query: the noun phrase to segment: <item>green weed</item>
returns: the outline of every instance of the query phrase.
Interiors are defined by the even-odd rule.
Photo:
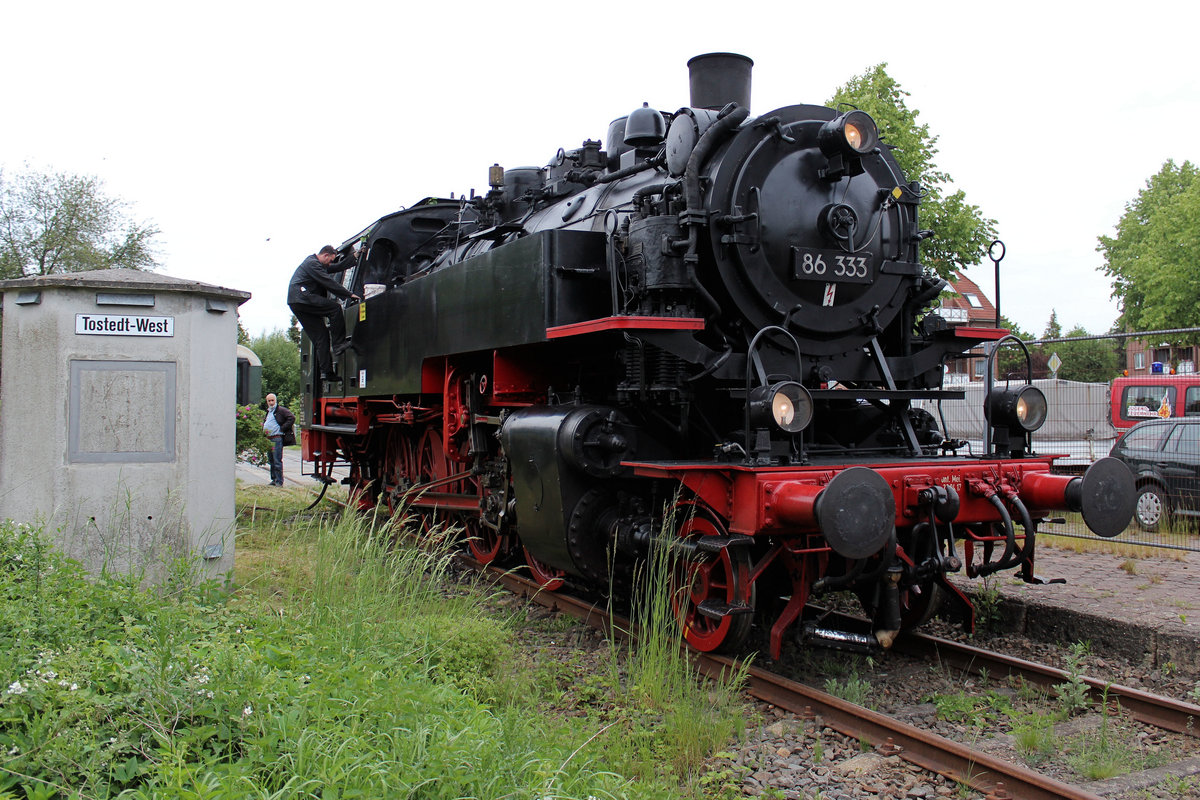
[[[1003,714],[1011,712],[1011,704],[1006,697],[991,691],[980,697],[971,696],[961,691],[951,694],[930,696],[929,700],[936,706],[939,717],[948,721],[961,722],[977,727],[991,726]]]
[[[856,672],[852,673],[842,681],[831,677],[824,682],[824,688],[827,693],[852,703],[869,708],[875,707],[871,699],[872,687],[869,681],[860,679]]]
[[[991,576],[985,576],[981,584],[977,586],[972,594],[972,600],[975,611],[975,619],[977,627],[987,632],[996,633],[1001,631],[1002,625],[1002,612],[1001,608],[1003,596],[1000,590],[992,584]]]
[[[1097,732],[1080,735],[1067,743],[1068,762],[1077,773],[1089,780],[1102,780],[1133,771],[1145,770],[1166,763],[1167,757],[1164,753],[1147,755],[1128,743],[1129,739],[1125,732],[1113,731],[1108,711],[1108,693],[1106,688],[1101,704],[1102,713],[1101,726]]]
[[[1088,685],[1083,679],[1082,663],[1085,658],[1090,652],[1090,645],[1085,642],[1078,642],[1071,645],[1069,653],[1066,657],[1066,665],[1067,679],[1064,683],[1056,684],[1055,689],[1060,711],[1064,718],[1087,708],[1090,702]]]
[[[110,572],[93,577],[52,549],[38,528],[0,522],[0,797],[245,797],[341,796],[617,798],[652,795],[678,798],[690,777],[672,769],[698,763],[737,730],[741,714],[713,712],[709,703],[721,690],[697,686],[645,666],[622,684],[627,706],[610,711],[608,721],[543,715],[543,688],[560,677],[525,665],[513,648],[510,620],[487,612],[488,589],[461,587],[448,579],[450,545],[410,546],[403,531],[385,519],[306,512],[301,492],[239,490],[236,590],[204,580],[183,553],[169,556],[159,585],[143,586],[140,574]],[[596,697],[608,691],[604,682],[595,682]],[[613,744],[632,743],[614,756]]]
[[[1018,750],[1028,760],[1035,763],[1042,761],[1060,749],[1060,744],[1054,730],[1054,718],[1036,713],[1021,715],[1014,720],[1012,731]]]

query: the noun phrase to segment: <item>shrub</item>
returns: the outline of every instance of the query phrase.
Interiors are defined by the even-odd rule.
[[[262,421],[265,413],[255,405],[237,405],[236,410],[236,440],[235,450],[237,459],[242,460],[256,466],[265,466],[269,464],[269,451],[272,445],[262,431]]]

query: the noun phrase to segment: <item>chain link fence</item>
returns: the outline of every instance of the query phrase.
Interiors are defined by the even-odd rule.
[[[1135,436],[1125,439],[1115,454],[1131,466],[1138,489],[1136,518],[1120,536],[1106,541],[1157,548],[1200,551],[1200,374],[1196,370],[1198,348],[1178,342],[1200,340],[1200,327],[1098,336],[1066,337],[1025,342],[1031,352],[1029,365],[1015,345],[998,353],[996,387],[1023,383],[1031,371],[1034,385],[1045,394],[1048,404],[1048,422],[1031,437],[1036,454],[1055,457],[1055,471],[1081,475],[1096,460],[1110,455],[1119,439],[1136,423],[1147,421]],[[939,422],[946,436],[969,443],[960,453],[983,454],[985,450],[984,392],[983,370],[975,369],[973,377],[948,375],[947,388],[964,390],[967,400],[924,404]],[[1077,513],[1039,526],[1046,534],[1096,540]]]

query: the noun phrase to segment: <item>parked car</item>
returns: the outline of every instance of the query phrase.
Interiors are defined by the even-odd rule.
[[[1112,446],[1111,455],[1125,462],[1133,473],[1138,490],[1134,518],[1139,527],[1148,532],[1158,531],[1173,517],[1200,517],[1200,418],[1178,417],[1141,422],[1130,429]]]

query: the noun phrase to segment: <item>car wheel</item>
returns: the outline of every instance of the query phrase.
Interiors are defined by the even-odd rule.
[[[1163,525],[1169,512],[1167,500],[1160,487],[1153,485],[1147,485],[1140,488],[1136,500],[1134,518],[1140,528],[1148,532],[1157,532]]]

